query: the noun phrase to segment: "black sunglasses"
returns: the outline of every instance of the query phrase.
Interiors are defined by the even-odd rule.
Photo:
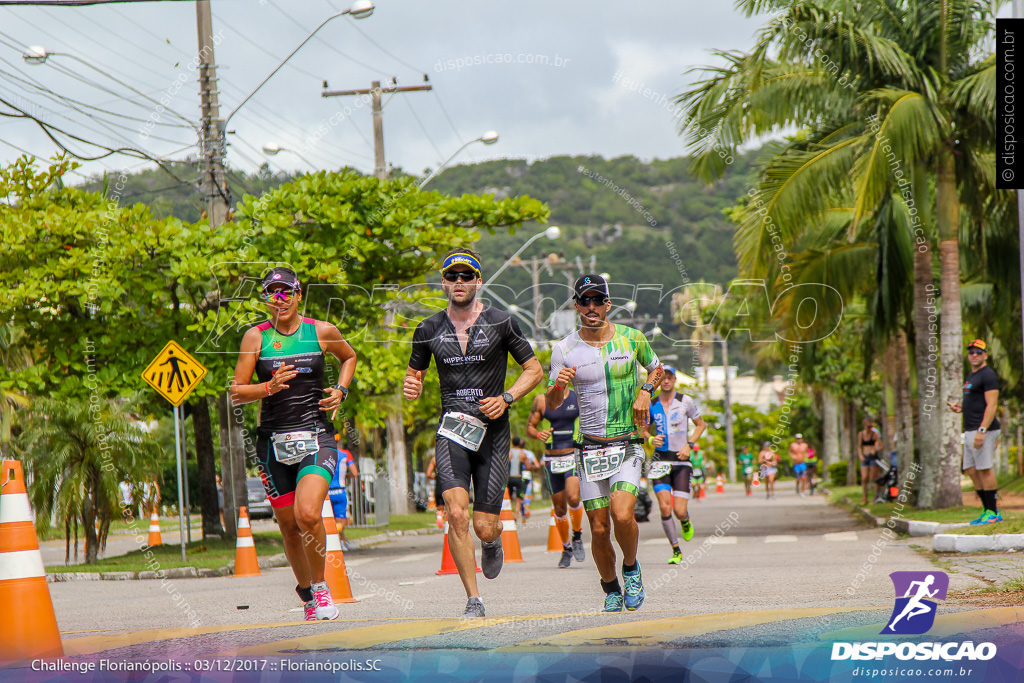
[[[980,355],[984,353],[985,353],[985,351],[980,349],[972,348],[967,351],[968,355]]]
[[[588,307],[592,303],[598,306],[605,304],[608,300],[608,297],[602,294],[587,296],[581,296],[577,298],[577,304],[582,307]]]
[[[464,282],[471,282],[478,278],[476,273],[472,271],[456,271],[450,270],[443,273],[443,277],[446,281],[451,282],[463,281]]]

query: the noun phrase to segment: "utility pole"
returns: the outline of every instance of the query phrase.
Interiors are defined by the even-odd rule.
[[[209,0],[196,0],[201,117],[200,136],[200,150],[202,169],[201,189],[211,232],[215,231],[228,220],[228,192],[224,162],[225,150],[224,131],[220,117],[211,8]],[[235,538],[239,507],[247,504],[244,442],[240,422],[241,410],[234,410],[226,391],[217,399],[221,434],[221,464],[224,500],[224,531],[229,538]]]
[[[383,112],[382,93],[399,93],[432,90],[432,85],[404,86],[391,85],[382,88],[380,81],[372,81],[370,89],[359,89],[335,91],[322,91],[322,97],[329,97],[363,95],[371,95],[371,100],[374,132],[375,172],[376,177],[383,180],[387,178],[388,173],[385,159],[383,133]]]
[[[728,474],[729,481],[735,481],[737,476],[734,440],[733,417],[731,406],[728,353],[727,342],[727,338],[722,338],[722,360],[724,372],[724,384],[723,407],[725,416]]]
[[[402,392],[400,387],[394,397],[395,406],[385,417],[385,428],[387,437],[386,458],[391,496],[391,512],[395,514],[409,514],[409,482],[408,465],[409,459],[405,446],[405,432],[402,414]],[[381,180],[387,180],[388,172],[384,150],[383,127],[383,111],[382,94],[433,90],[431,85],[409,86],[400,87],[395,84],[382,88],[380,81],[372,81],[370,89],[359,89],[336,91],[322,91],[322,97],[365,95],[371,95],[374,135],[375,176]],[[385,329],[391,328],[394,318],[394,310],[392,306],[387,306],[383,324]]]

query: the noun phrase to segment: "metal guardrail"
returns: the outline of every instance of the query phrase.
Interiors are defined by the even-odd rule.
[[[389,481],[383,472],[378,473],[372,470],[355,477],[350,477],[347,482],[352,527],[386,527],[390,521],[390,498]]]

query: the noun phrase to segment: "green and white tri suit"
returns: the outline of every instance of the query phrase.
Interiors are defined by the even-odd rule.
[[[579,429],[581,435],[609,439],[626,435],[637,431],[632,409],[640,385],[638,365],[651,372],[660,364],[648,341],[639,330],[615,323],[613,338],[599,348],[587,343],[575,332],[557,343],[552,350],[548,387],[553,386],[561,368],[576,366],[576,372],[573,384],[580,406]],[[631,443],[628,447],[619,473],[605,480],[588,481],[579,459],[577,465],[580,472],[581,497],[587,510],[609,506],[611,491],[626,491],[635,496],[638,492],[645,455],[641,445]]]

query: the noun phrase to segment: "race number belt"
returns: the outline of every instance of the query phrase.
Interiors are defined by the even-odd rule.
[[[312,431],[293,431],[295,432],[276,433],[272,435],[271,440],[276,460],[283,464],[294,464],[302,461],[308,454],[317,452],[319,449],[317,433]]]
[[[693,467],[692,472],[692,477],[698,479],[702,478],[704,475],[702,468]]]
[[[743,468],[744,474],[751,474],[753,471],[753,467],[749,465]]]
[[[667,461],[653,461],[649,464],[648,471],[648,478],[659,478],[669,474],[671,471],[672,463]]]
[[[552,457],[549,461],[551,472],[555,474],[569,472],[575,467],[575,456],[572,454],[560,457]]]
[[[453,441],[472,451],[478,450],[486,434],[487,427],[480,419],[464,413],[452,411],[444,414],[441,419],[437,434]]]

